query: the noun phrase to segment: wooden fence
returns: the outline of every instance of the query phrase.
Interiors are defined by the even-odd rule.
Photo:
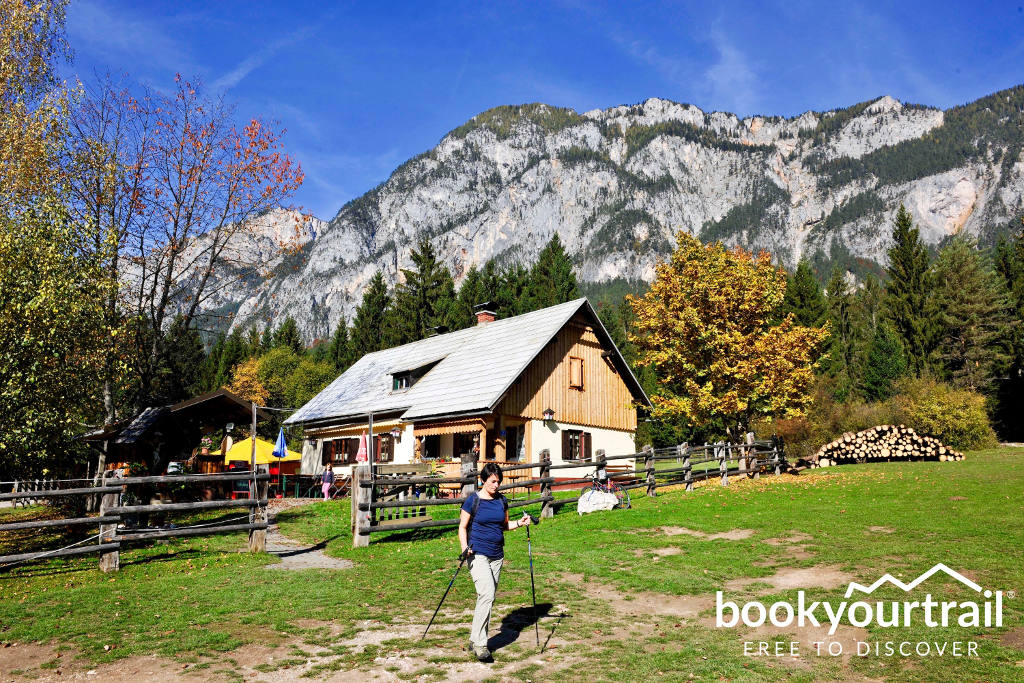
[[[623,490],[643,489],[648,496],[656,496],[658,487],[684,485],[687,491],[692,490],[696,482],[714,478],[727,487],[730,476],[760,477],[762,471],[779,474],[786,461],[781,439],[755,441],[751,433],[743,443],[685,444],[658,450],[646,445],[640,453],[610,456],[598,449],[592,462],[575,461],[552,465],[548,449],[541,451],[538,462],[506,465],[500,468],[503,473],[537,469],[536,477],[500,485],[498,491],[522,489],[528,492],[524,499],[510,500],[509,509],[541,504],[541,517],[552,517],[556,509],[579,501],[582,494],[573,496],[554,496],[553,487],[586,489],[601,481],[615,482]],[[439,477],[417,472],[412,474],[390,472],[381,466],[372,474],[367,466],[354,467],[352,485],[352,518],[353,546],[368,546],[371,533],[376,532],[458,526],[459,518],[434,518],[428,511],[436,506],[460,506],[475,489],[479,474],[476,462],[464,458],[460,477]],[[450,487],[461,484],[461,492],[453,498],[424,495],[428,488]],[[593,467],[593,473],[583,477],[559,479],[552,473],[565,469],[577,469]],[[611,463],[632,460],[635,465],[617,466]]]
[[[26,496],[22,498],[17,498],[12,500],[13,507],[34,505],[49,500],[43,492],[76,486],[91,486],[92,479],[69,479],[61,480],[49,478],[35,479],[13,480],[12,492],[29,494],[39,492],[39,496]]]
[[[52,558],[99,553],[99,568],[104,571],[118,571],[120,563],[120,550],[124,545],[160,539],[201,536],[238,531],[249,531],[249,551],[262,552],[265,547],[267,491],[268,474],[236,471],[227,473],[127,477],[122,479],[107,472],[98,486],[78,486],[71,480],[55,483],[72,485],[35,488],[15,485],[10,492],[0,493],[0,501],[9,500],[24,504],[28,500],[53,502],[81,497],[102,496],[98,516],[90,516],[22,521],[0,524],[0,532],[76,527],[98,531],[85,539],[57,549],[32,551],[0,556],[0,571],[16,564]],[[139,504],[122,504],[122,494],[131,493],[135,487],[157,485],[207,484],[248,481],[248,497],[243,499]],[[246,511],[237,519],[248,518],[245,522],[232,523],[220,522],[163,528],[138,527],[133,522],[145,515],[168,515],[221,509],[242,509]]]

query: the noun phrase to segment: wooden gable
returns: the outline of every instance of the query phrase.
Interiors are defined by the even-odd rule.
[[[610,360],[602,357],[603,348],[588,316],[578,314],[564,326],[512,385],[497,409],[498,414],[543,420],[543,411],[548,408],[555,410],[555,422],[595,427],[635,431],[637,422],[636,411],[631,392]]]

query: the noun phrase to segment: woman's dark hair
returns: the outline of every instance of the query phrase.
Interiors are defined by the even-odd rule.
[[[503,479],[503,474],[498,464],[493,462],[485,464],[480,473],[480,478],[482,482],[486,482],[492,475],[496,475],[500,484]]]

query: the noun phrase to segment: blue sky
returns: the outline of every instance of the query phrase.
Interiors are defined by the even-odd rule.
[[[492,106],[538,101],[583,111],[659,97],[739,114],[797,115],[805,111],[838,108],[886,94],[908,101],[946,108],[1024,82],[1024,10],[1018,2],[925,3],[913,1],[882,3],[780,1],[675,3],[547,2],[344,3],[304,2],[127,2],[116,0],[70,0],[67,30],[76,58],[65,74],[87,80],[96,71],[127,75],[157,90],[171,89],[176,71],[235,101],[239,120],[255,116],[275,120],[287,130],[285,144],[307,173],[295,202],[327,220],[347,201],[374,187],[405,159],[433,147],[446,132]]]

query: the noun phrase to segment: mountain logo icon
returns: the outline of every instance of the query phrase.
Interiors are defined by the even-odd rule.
[[[992,591],[983,589],[980,585],[942,563],[937,564],[910,582],[905,583],[887,573],[869,586],[865,586],[855,582],[849,584],[844,597],[849,599],[856,590],[869,595],[884,584],[889,583],[907,592],[911,591],[936,573],[942,572],[969,587],[976,592],[981,593],[987,598],[992,597]]]

